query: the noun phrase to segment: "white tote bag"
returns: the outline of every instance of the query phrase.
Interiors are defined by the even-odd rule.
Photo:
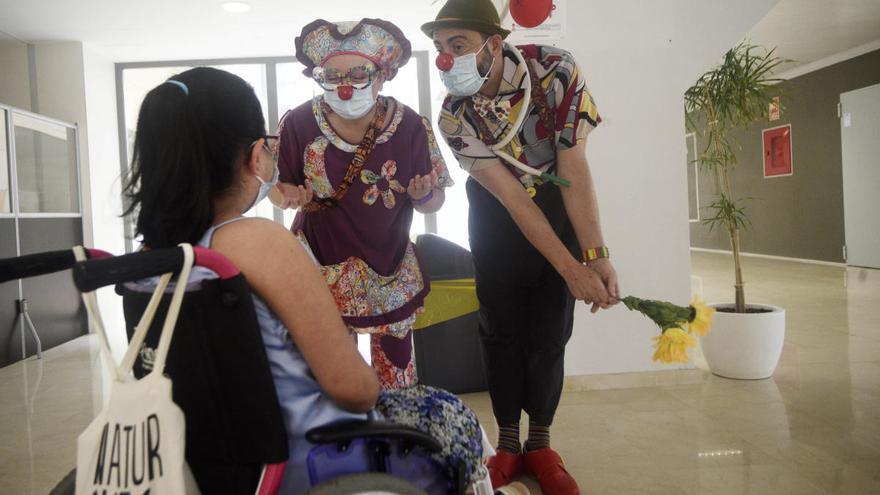
[[[198,489],[185,460],[185,423],[183,411],[172,401],[172,382],[162,373],[194,259],[192,247],[188,244],[181,244],[184,254],[184,263],[169,306],[157,349],[152,372],[140,380],[133,378],[132,367],[172,275],[168,273],[162,276],[135,331],[121,364],[117,367],[113,360],[94,291],[82,295],[100,344],[100,353],[109,369],[112,381],[106,406],[78,438],[77,455],[76,495],[108,494],[157,495],[198,494]],[[86,257],[80,247],[76,257],[82,261]]]

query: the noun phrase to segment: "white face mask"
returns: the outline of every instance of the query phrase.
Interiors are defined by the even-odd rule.
[[[441,79],[444,84],[451,95],[456,96],[471,96],[478,92],[488,78],[496,59],[493,58],[492,64],[484,77],[480,75],[477,65],[477,54],[481,52],[488,42],[488,38],[478,51],[470,54],[455,57],[453,67],[448,71],[440,73]]]
[[[277,183],[279,179],[280,171],[277,162],[274,166],[273,174],[271,178],[268,182],[263,180],[259,175],[255,176],[261,185],[257,195],[254,201],[245,211],[245,212],[249,211],[266,198],[271,190]]]
[[[372,109],[376,102],[376,96],[373,96],[372,85],[365,88],[359,89],[353,89],[352,97],[348,100],[344,100],[339,97],[337,90],[325,90],[324,96],[324,100],[338,116],[347,120],[351,120],[359,118],[365,115]]]

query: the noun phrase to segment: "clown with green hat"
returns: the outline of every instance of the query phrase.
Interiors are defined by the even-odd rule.
[[[439,129],[461,167],[470,174],[466,187],[469,203],[469,235],[476,271],[477,292],[480,303],[480,331],[493,410],[499,429],[498,451],[487,463],[494,487],[503,486],[522,474],[535,476],[546,494],[577,494],[580,489],[551,445],[549,432],[562,391],[565,346],[571,335],[576,300],[591,304],[593,313],[617,304],[620,296],[616,274],[603,238],[595,191],[586,156],[587,135],[602,122],[579,67],[570,53],[552,46],[532,45],[515,46],[504,41],[511,32],[503,27],[492,0],[448,0],[433,21],[421,26],[439,52],[436,63],[447,92],[439,119]],[[520,446],[519,422],[523,410],[529,415],[528,440]]]

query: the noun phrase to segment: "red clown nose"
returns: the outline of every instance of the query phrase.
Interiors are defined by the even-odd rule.
[[[511,0],[509,5],[511,15],[516,23],[523,27],[528,28],[536,27],[543,23],[550,15],[554,7],[552,0]]]
[[[451,70],[454,64],[454,58],[450,54],[446,53],[441,53],[436,57],[435,64],[438,69],[444,72]]]
[[[339,98],[342,100],[348,100],[352,98],[353,94],[353,87],[347,85],[345,86],[339,86],[337,90]]]

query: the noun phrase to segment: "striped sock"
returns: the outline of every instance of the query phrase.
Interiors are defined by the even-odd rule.
[[[541,425],[531,421],[529,423],[529,429],[528,438],[524,446],[524,451],[529,452],[543,448],[546,448],[550,446],[550,427],[547,425]]]
[[[498,450],[503,450],[511,453],[518,454],[521,452],[520,441],[520,429],[518,421],[514,423],[504,424],[499,424]]]

